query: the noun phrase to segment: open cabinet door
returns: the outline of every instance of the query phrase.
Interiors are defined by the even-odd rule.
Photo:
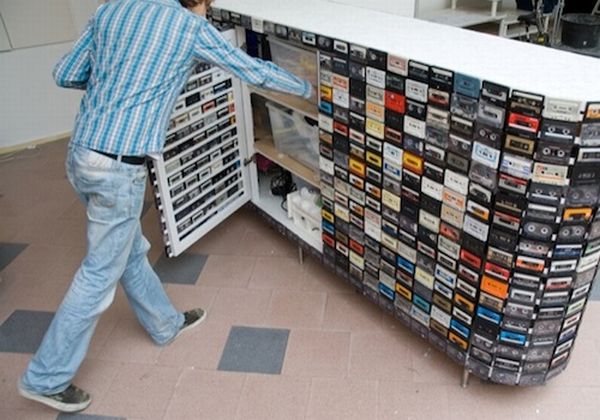
[[[243,107],[241,82],[220,68],[203,63],[199,63],[179,98],[175,107],[162,156],[153,158],[148,165],[166,247],[166,254],[170,257],[178,256],[252,198],[247,159],[248,154],[245,127],[243,123]],[[228,30],[222,34],[235,44],[235,30]]]

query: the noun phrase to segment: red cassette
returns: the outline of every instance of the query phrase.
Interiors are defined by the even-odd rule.
[[[485,267],[485,272],[488,274],[501,279],[508,281],[510,277],[510,270],[497,265],[490,262],[486,262]]]
[[[536,118],[527,116],[521,114],[511,113],[509,116],[508,124],[510,127],[529,132],[535,133],[539,130],[540,120]]]
[[[332,248],[335,248],[335,239],[330,236],[324,233],[322,235],[323,242],[328,246]]]
[[[465,249],[460,250],[460,260],[466,264],[478,270],[481,268],[481,264],[482,264],[481,258],[473,254]]]
[[[406,103],[406,99],[404,95],[389,91],[385,91],[385,107],[401,114],[405,114]]]

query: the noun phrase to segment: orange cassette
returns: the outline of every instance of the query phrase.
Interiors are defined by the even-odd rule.
[[[333,100],[333,90],[332,88],[327,86],[321,85],[320,90],[320,95],[321,99],[328,102],[332,102]]]
[[[490,262],[486,262],[485,267],[485,272],[490,275],[494,276],[508,282],[508,281],[510,277],[510,270],[497,265]]]
[[[482,277],[480,289],[485,292],[491,295],[501,299],[506,299],[508,292],[508,283],[500,281],[501,280],[496,280],[486,275]]]
[[[350,172],[351,172],[359,177],[364,178],[365,176],[366,169],[365,168],[365,164],[353,158],[349,158],[349,168]]]
[[[568,222],[573,221],[588,221],[592,218],[593,212],[593,208],[568,208],[564,210],[563,220]]]
[[[349,245],[350,249],[354,251],[356,253],[361,256],[364,254],[364,246],[352,239],[349,240]]]
[[[405,151],[403,154],[403,166],[407,169],[415,173],[415,174],[422,175],[424,171],[424,162],[422,158],[411,153]]]
[[[475,309],[475,303],[472,302],[461,295],[457,293],[454,297],[454,302],[459,305],[463,307],[465,309],[470,313],[474,313]]]
[[[460,250],[460,260],[472,267],[476,269],[480,269],[481,268],[481,264],[482,262],[480,257],[478,257],[465,249]]]
[[[455,332],[450,331],[448,335],[448,339],[453,343],[459,346],[462,350],[466,351],[468,347],[468,344],[466,340],[454,333]]]

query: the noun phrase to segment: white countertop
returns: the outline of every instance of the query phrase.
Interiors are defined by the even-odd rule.
[[[430,22],[402,17],[321,0],[217,0],[213,6],[223,9],[372,48],[462,73],[517,89],[545,95],[549,97],[585,101],[600,101],[600,59],[575,54]]]

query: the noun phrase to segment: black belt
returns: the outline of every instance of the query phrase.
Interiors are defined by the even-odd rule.
[[[103,155],[115,160],[128,164],[137,165],[142,165],[146,162],[146,158],[145,157],[137,156],[133,156],[117,155],[105,152],[94,150],[96,152]]]

